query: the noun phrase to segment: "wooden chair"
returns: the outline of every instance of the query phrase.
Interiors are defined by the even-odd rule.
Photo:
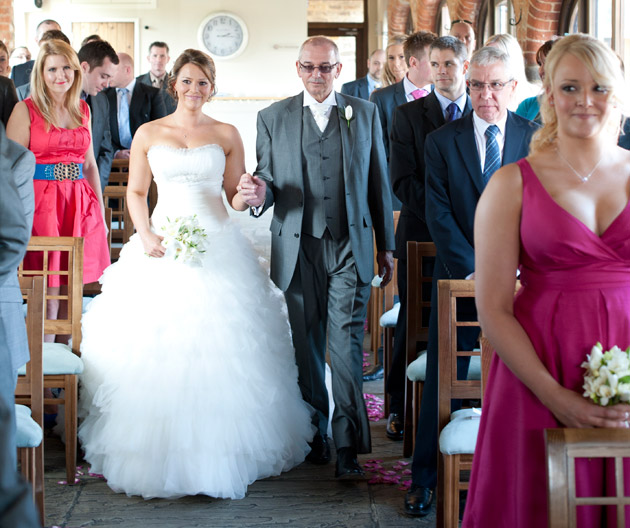
[[[458,304],[464,299],[474,299],[475,285],[473,280],[439,280],[438,285],[439,376],[438,401],[438,428],[440,452],[438,462],[437,527],[457,528],[459,521],[459,491],[468,489],[468,481],[462,479],[462,471],[471,471],[473,456],[480,417],[467,408],[451,415],[452,400],[470,399],[479,400],[482,396],[482,374],[479,379],[457,379],[457,358],[481,356],[481,350],[460,350],[457,335],[457,329],[467,327],[479,327],[478,321],[459,320],[458,315]],[[457,440],[454,446],[452,440]]]
[[[545,430],[545,435],[547,462],[548,518],[548,528],[562,527],[571,528],[577,527],[577,507],[584,505],[609,505],[615,507],[616,517],[615,525],[620,528],[627,526],[625,509],[630,506],[630,489],[624,489],[624,481],[623,458],[630,458],[630,431],[626,429],[580,429],[561,428]],[[614,459],[615,491],[614,496],[576,497],[575,458],[603,458]]]
[[[44,467],[43,444],[43,377],[42,356],[44,329],[44,278],[40,277],[20,277],[20,287],[27,306],[26,325],[30,355],[30,359],[25,368],[25,375],[18,376],[16,394],[27,395],[30,399],[30,410],[22,405],[16,405],[16,441],[21,471],[25,478],[31,483],[33,494],[33,499],[39,511],[41,524],[44,525]]]
[[[427,271],[433,268],[427,265],[427,258],[436,258],[436,248],[434,243],[409,241],[407,245],[407,314],[406,337],[406,362],[407,366],[418,359],[418,343],[424,343],[425,347],[428,340],[428,322],[431,305],[430,294],[431,290],[432,274]],[[406,386],[405,393],[405,414],[403,448],[403,454],[406,458],[412,455],[423,388],[424,378],[412,382],[407,375],[405,382]],[[426,353],[424,361],[426,373]]]
[[[68,303],[68,318],[52,320],[45,315],[44,324],[44,334],[71,335],[71,346],[58,343],[45,343],[43,349],[44,388],[57,388],[65,390],[62,398],[45,398],[43,404],[64,405],[66,471],[68,484],[73,484],[75,480],[77,448],[77,421],[78,375],[84,370],[80,357],[81,333],[83,258],[83,239],[72,237],[32,237],[28,246],[28,252],[38,252],[42,254],[42,266],[37,270],[24,270],[21,264],[19,268],[19,276],[26,277],[42,275],[47,284],[49,276],[56,275],[67,278],[67,294],[53,295],[46,292],[45,299],[57,299]],[[49,270],[50,257],[53,252],[65,253],[67,257],[67,270]],[[31,400],[27,394],[16,394],[16,403],[29,405]]]
[[[380,325],[380,320],[382,315],[393,308],[394,304],[394,299],[397,294],[397,282],[396,271],[394,271],[394,275],[391,281],[385,288],[375,287],[371,287],[371,292],[368,309],[369,317],[370,345],[373,356],[374,365],[379,363],[378,352],[383,335],[383,330]],[[378,264],[376,258],[377,252],[376,243],[374,240],[374,261],[375,279],[378,272]],[[396,229],[401,211],[394,211],[393,215],[394,225],[394,230]],[[386,381],[386,373],[384,373],[384,378]],[[396,270],[396,265],[393,269]]]
[[[105,207],[112,211],[112,215],[110,233],[110,257],[112,262],[115,262],[119,257],[122,246],[129,241],[134,229],[128,209],[126,197],[126,185],[107,185],[103,192],[103,198],[105,203]]]

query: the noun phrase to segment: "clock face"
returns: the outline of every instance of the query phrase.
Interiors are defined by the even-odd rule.
[[[209,51],[211,55],[217,58],[232,58],[241,53],[246,46],[247,42],[247,30],[245,24],[241,19],[234,15],[226,13],[217,13],[206,18],[202,23],[199,30],[199,39],[205,48]]]

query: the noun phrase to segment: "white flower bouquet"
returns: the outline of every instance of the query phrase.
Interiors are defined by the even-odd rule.
[[[598,342],[587,356],[587,361],[583,362],[581,366],[586,369],[583,387],[584,391],[583,396],[602,406],[613,405],[622,402],[626,403],[630,402],[630,347],[624,351],[615,345],[609,351],[603,351],[602,345]]]
[[[194,267],[202,267],[202,255],[206,250],[206,241],[207,235],[204,229],[200,226],[196,215],[189,216],[177,217],[173,220],[167,217],[168,223],[161,227],[164,237],[162,244],[166,249],[166,257],[171,256],[175,260],[179,260]]]

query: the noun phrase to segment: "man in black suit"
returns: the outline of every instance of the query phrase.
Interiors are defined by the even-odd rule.
[[[15,87],[10,78],[0,76],[0,119],[5,127],[13,109],[18,100]]]
[[[121,159],[128,159],[132,139],[136,131],[142,124],[166,116],[166,111],[160,89],[137,82],[134,76],[134,65],[132,57],[125,53],[118,53],[119,63],[117,71],[111,83],[111,87],[107,88],[104,92],[109,102],[110,129],[115,153],[114,158]]]
[[[35,61],[36,60],[30,60],[22,64],[16,65],[11,69],[11,78],[13,81],[15,86],[18,87],[30,82],[30,77]],[[39,47],[42,35],[47,31],[51,29],[61,30],[60,26],[56,21],[49,19],[40,22],[36,29],[35,41]]]
[[[177,101],[167,92],[168,84],[168,74],[165,68],[170,60],[168,45],[165,42],[157,41],[150,45],[147,59],[150,65],[150,71],[145,74],[138,76],[137,80],[142,83],[160,89],[165,104],[167,116],[174,112],[177,106]]]
[[[445,125],[427,136],[425,142],[426,192],[426,222],[437,249],[433,278],[432,304],[427,352],[427,368],[412,466],[412,485],[405,498],[405,511],[411,515],[424,516],[429,512],[437,479],[438,435],[437,431],[438,383],[438,367],[437,282],[442,279],[464,279],[472,276],[474,269],[474,249],[473,226],[475,210],[479,198],[493,172],[503,165],[515,162],[528,154],[529,142],[538,125],[507,110],[516,86],[508,55],[495,48],[485,47],[475,53],[471,60],[468,83],[473,112],[465,117]],[[472,349],[478,338],[478,331],[459,336],[462,350]],[[466,366],[458,370],[458,377],[464,377]],[[464,309],[474,315],[474,305]]]
[[[340,93],[368,100],[373,91],[381,87],[383,67],[386,61],[386,56],[384,50],[378,49],[372,52],[367,62],[368,69],[368,73],[365,77],[343,84]]]
[[[110,44],[104,41],[93,41],[83,46],[79,51],[78,55],[82,71],[82,96],[90,106],[92,126],[92,140],[94,152],[97,162],[102,190],[107,184],[114,153],[111,137],[108,99],[102,91],[107,88],[111,79],[115,73],[119,60],[115,51]]]
[[[425,219],[425,181],[424,146],[426,135],[447,123],[468,114],[472,108],[466,92],[465,75],[469,65],[466,46],[454,37],[438,37],[430,46],[429,54],[434,90],[428,96],[399,106],[394,111],[390,142],[390,177],[394,192],[403,204],[396,233],[396,248],[398,288],[401,307],[395,332],[393,358],[386,388],[390,396],[390,413],[385,434],[392,440],[403,440],[403,417],[405,392],[407,292],[407,241],[432,241]]]

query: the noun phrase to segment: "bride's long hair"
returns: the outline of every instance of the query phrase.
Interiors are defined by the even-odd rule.
[[[176,60],[172,70],[168,77],[168,83],[167,88],[168,92],[173,98],[177,100],[177,94],[174,87],[181,68],[187,64],[192,64],[200,68],[206,76],[210,82],[212,89],[209,100],[216,94],[216,71],[213,59],[208,55],[199,50],[189,48],[185,50]]]

